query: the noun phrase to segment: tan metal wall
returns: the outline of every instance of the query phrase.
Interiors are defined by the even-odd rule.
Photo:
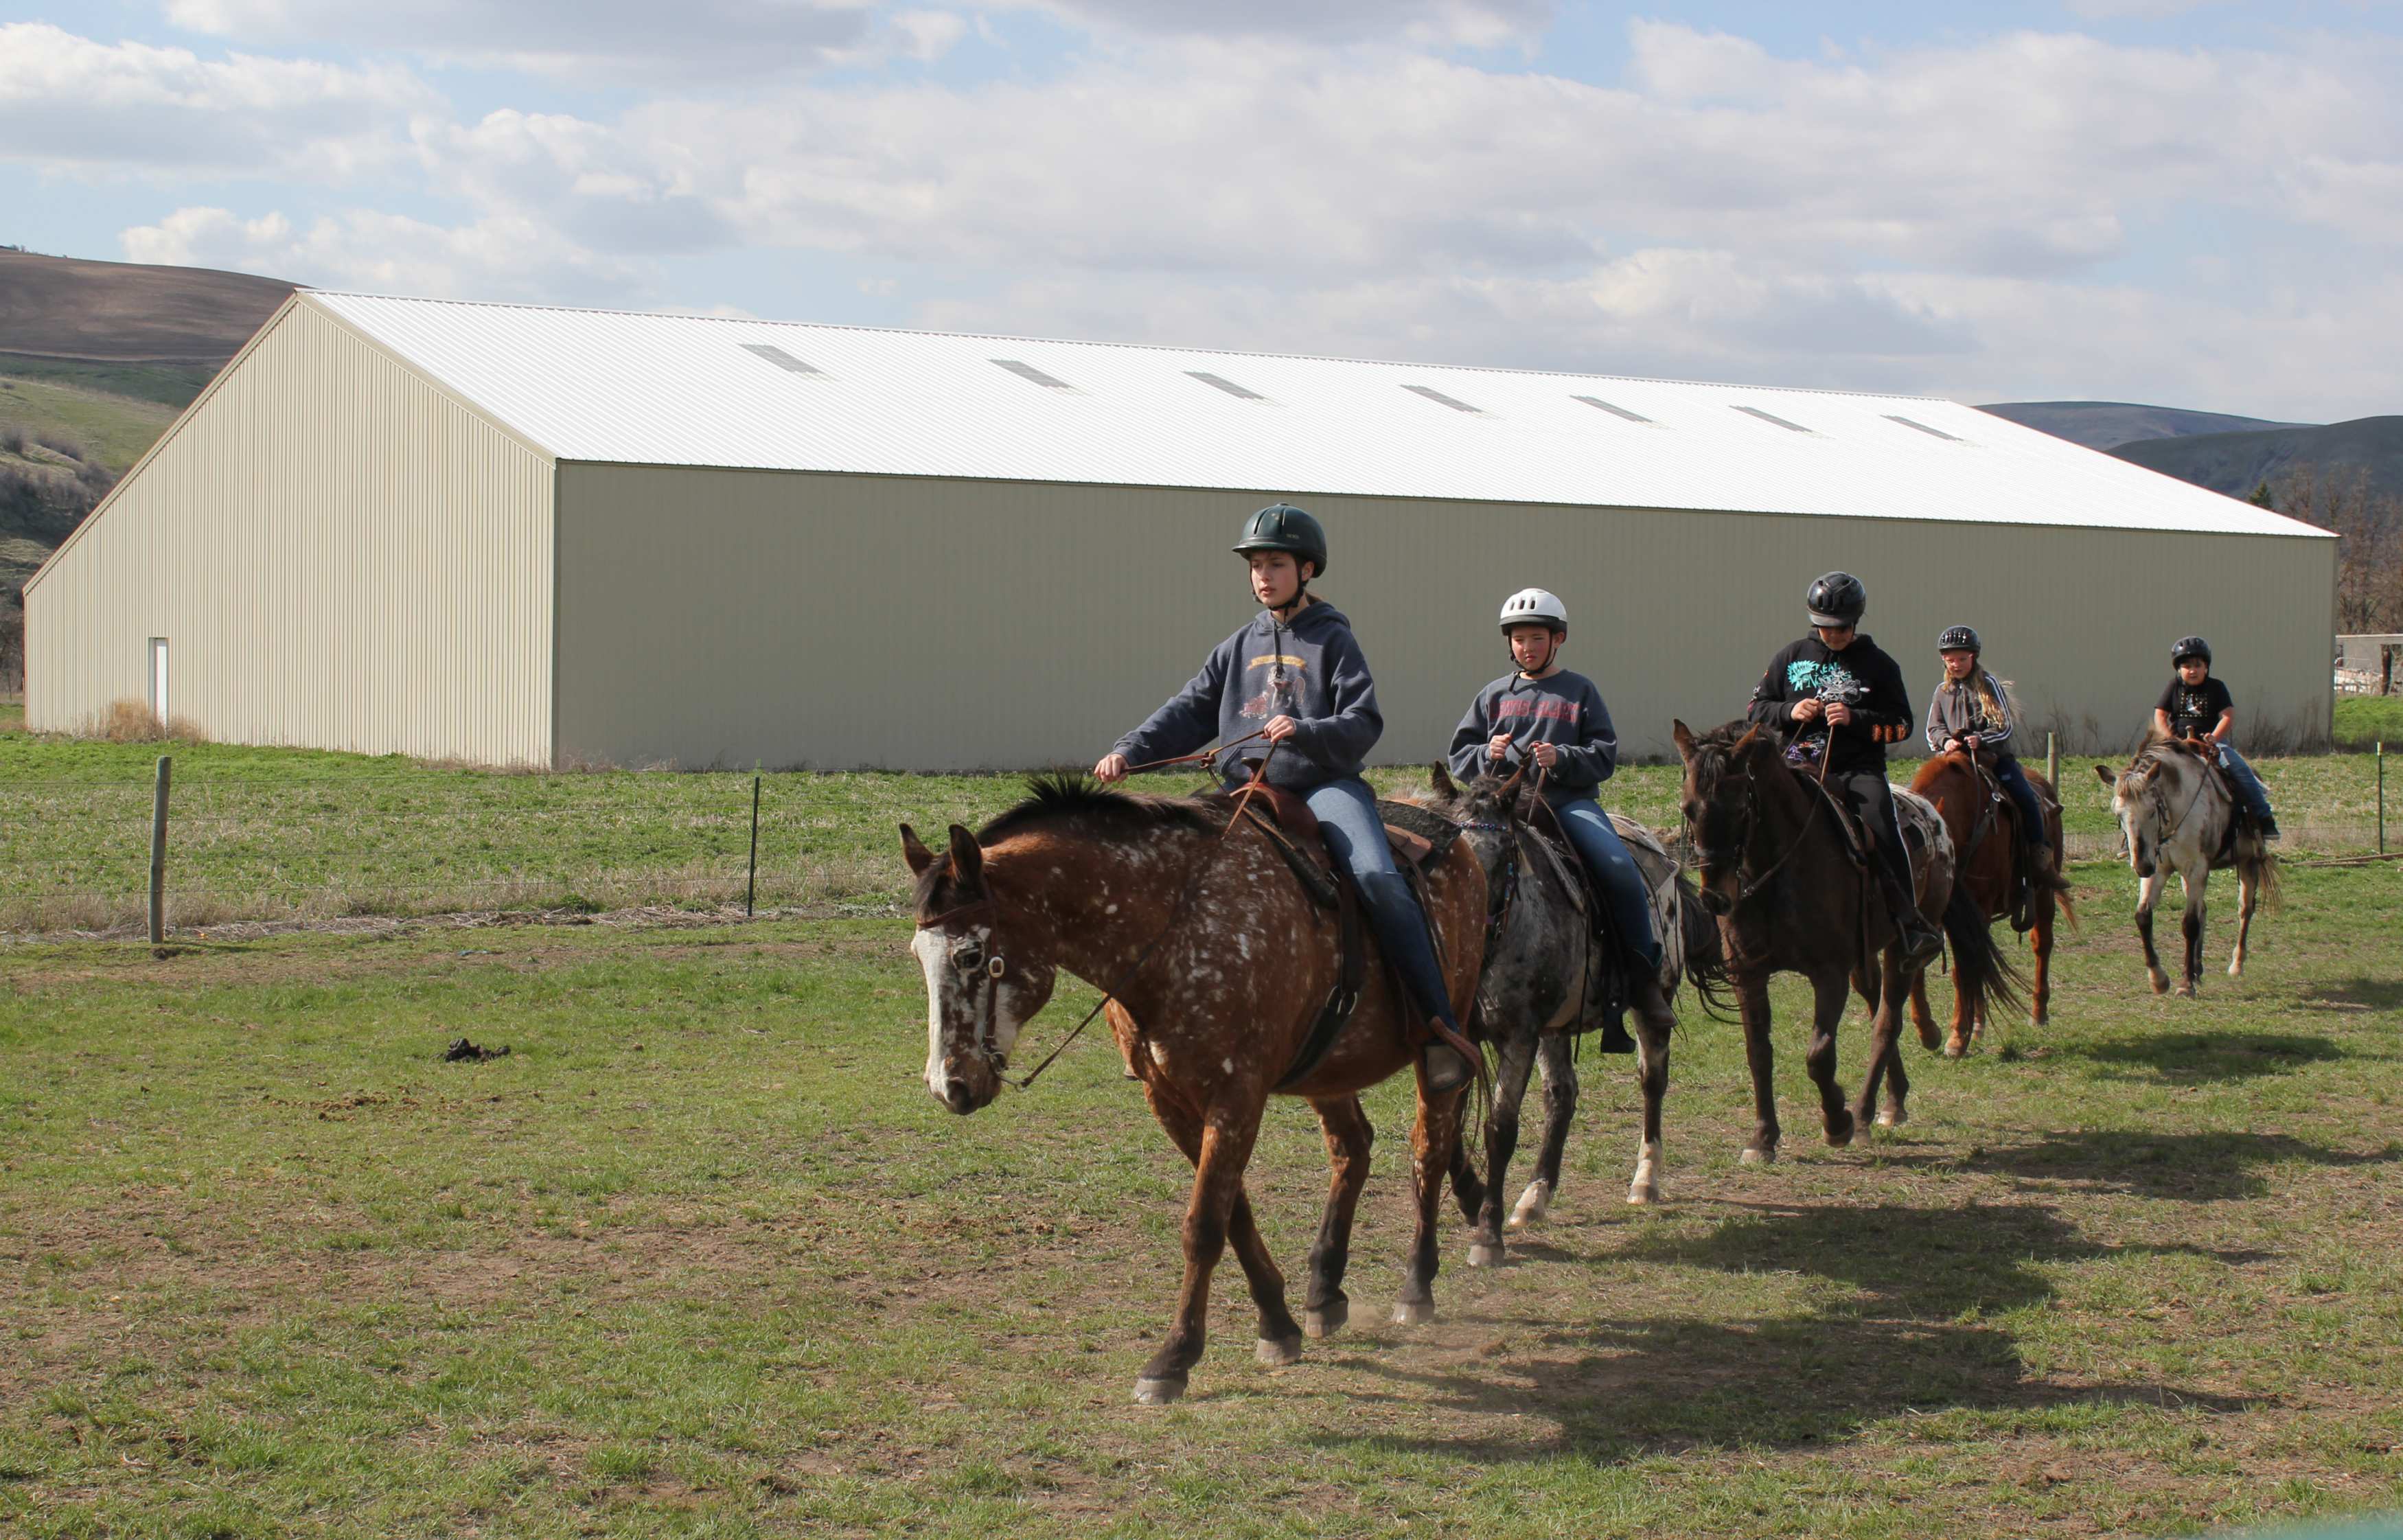
[[[1208,649],[1252,613],[1229,544],[1244,514],[1274,495],[573,465],[561,465],[559,743],[563,756],[619,763],[954,769],[1090,762],[1192,673]],[[2328,727],[2333,541],[1676,512],[1621,511],[1300,496],[1332,532],[1331,573],[1318,589],[1350,615],[1377,675],[1387,723],[1381,763],[1438,756],[1472,692],[1506,667],[1493,621],[1502,596],[1531,582],[1560,590],[1576,618],[1567,662],[1597,679],[1632,752],[1665,756],[1673,715],[1701,726],[1738,715],[1770,652],[1804,630],[1800,591],[1818,572],[1844,566],[1865,577],[1873,598],[1866,627],[1897,656],[1922,705],[1938,674],[1932,641],[1945,624],[1974,623],[2038,732],[2051,718],[2113,743],[2140,728],[2169,673],[2168,644],[2189,631],[2209,634],[2247,720],[2276,719],[2324,736]]]
[[[485,420],[300,297],[279,314],[28,589],[28,724],[67,730],[120,698],[147,699],[147,638],[169,638],[171,709],[217,739],[517,764],[550,760],[553,465],[537,450]]]

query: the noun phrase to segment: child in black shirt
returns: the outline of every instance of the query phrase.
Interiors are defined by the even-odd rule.
[[[2280,834],[2262,782],[2232,745],[2233,697],[2225,683],[2210,673],[2212,656],[2207,641],[2196,635],[2180,639],[2174,647],[2174,674],[2157,702],[2154,715],[2155,730],[2162,736],[2202,739],[2215,750],[2220,763],[2267,839],[2277,839]]]

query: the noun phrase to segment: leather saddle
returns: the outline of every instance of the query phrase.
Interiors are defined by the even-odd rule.
[[[1336,912],[1339,920],[1338,978],[1295,1059],[1276,1084],[1283,1090],[1305,1078],[1324,1059],[1355,1011],[1366,982],[1368,951],[1357,889],[1348,870],[1331,857],[1320,822],[1301,796],[1263,782],[1244,800],[1242,814],[1266,834],[1314,903]],[[1425,809],[1382,800],[1378,808],[1396,866],[1424,909],[1426,898],[1422,874],[1448,853],[1461,830]],[[1410,997],[1386,960],[1390,992],[1398,1002]]]

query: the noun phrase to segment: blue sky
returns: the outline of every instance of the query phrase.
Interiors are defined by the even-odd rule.
[[[2403,314],[2392,272],[2403,222],[2403,6],[2389,0],[2077,0],[1960,7],[1730,3],[1640,9],[1518,0],[1017,0],[987,6],[832,0],[526,0],[504,7],[455,0],[103,0],[68,8],[0,2],[0,242],[67,255],[239,268],[325,285],[394,292],[1942,394],[1968,400],[2110,397],[2317,422],[2402,409],[2393,382]]]

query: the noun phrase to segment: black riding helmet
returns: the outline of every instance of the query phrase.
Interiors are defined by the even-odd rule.
[[[1974,653],[1981,653],[1982,649],[1979,636],[1974,629],[1966,626],[1953,626],[1946,629],[1939,636],[1938,646],[1939,652],[1966,649]]]
[[[2180,639],[2174,645],[2173,653],[2174,667],[2180,665],[2188,658],[2198,658],[2207,665],[2213,662],[2212,651],[2207,642],[2202,636],[2190,635]]]
[[[1849,573],[1839,571],[1824,575],[1810,585],[1806,594],[1806,604],[1813,625],[1831,628],[1854,626],[1865,612],[1867,604],[1866,590],[1860,580]]]
[[[1312,515],[1293,505],[1279,503],[1261,508],[1247,518],[1240,540],[1230,548],[1236,553],[1248,555],[1263,551],[1283,551],[1292,554],[1298,562],[1313,562],[1314,576],[1324,576],[1327,566],[1327,543],[1323,528]]]

